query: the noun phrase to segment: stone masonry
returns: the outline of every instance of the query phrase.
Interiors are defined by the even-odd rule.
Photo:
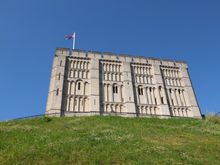
[[[46,110],[46,114],[49,114],[57,116],[109,115],[132,116],[146,117],[151,116],[166,117],[184,117],[201,118],[201,114],[192,84],[190,78],[187,64],[181,61],[165,60],[154,58],[150,58],[139,56],[120,55],[111,53],[77,50],[71,51],[65,48],[57,48],[55,54],[53,61],[51,77]]]

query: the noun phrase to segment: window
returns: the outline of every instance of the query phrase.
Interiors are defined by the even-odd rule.
[[[115,84],[113,87],[113,93],[118,93],[118,88]]]
[[[59,73],[58,80],[60,80],[61,73]]]
[[[81,83],[79,81],[78,83],[78,90],[80,90],[80,87]]]
[[[62,59],[60,62],[60,66],[62,66]]]
[[[172,98],[171,101],[172,105],[174,105],[174,102]]]
[[[56,94],[58,97],[59,91],[59,89],[56,90]]]
[[[164,104],[164,100],[162,96],[161,99],[161,103]]]
[[[143,88],[142,87],[138,87],[138,93],[139,95],[143,95]]]

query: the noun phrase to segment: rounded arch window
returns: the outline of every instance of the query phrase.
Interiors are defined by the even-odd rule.
[[[77,87],[78,90],[80,90],[81,86],[81,82],[78,82]]]
[[[142,86],[138,86],[138,95],[143,95],[143,87]]]
[[[117,84],[113,84],[113,93],[117,93],[116,94],[118,93],[118,88]]]

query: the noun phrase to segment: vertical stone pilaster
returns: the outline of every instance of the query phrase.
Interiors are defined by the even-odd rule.
[[[160,61],[155,61],[153,65],[154,76],[154,80],[157,87],[161,86],[161,93],[162,91],[162,90],[166,90],[165,85],[166,87],[165,81],[163,75],[161,71],[160,65]],[[160,109],[161,115],[163,115],[170,116],[170,112],[168,103],[166,102],[168,101],[164,101],[164,104],[163,104],[160,102],[162,101],[158,102],[158,108]],[[163,99],[165,100],[168,100],[168,95],[164,93]],[[160,97],[159,99],[161,99]]]
[[[132,77],[132,74],[130,62],[123,62],[123,70],[124,84],[124,88],[127,89],[123,91],[125,91],[124,97],[125,95],[124,100],[125,104],[127,113],[131,113],[135,114],[136,112],[136,108],[134,98],[134,90],[136,89],[133,89],[133,81],[134,81]]]
[[[100,94],[100,77],[98,77],[102,75],[100,75],[99,64],[99,60],[96,58],[92,59],[91,60],[90,72],[91,74],[90,73],[91,81],[91,99],[90,103],[91,111],[99,112],[101,111],[100,108],[100,96],[99,98]],[[95,54],[94,55],[95,57]]]

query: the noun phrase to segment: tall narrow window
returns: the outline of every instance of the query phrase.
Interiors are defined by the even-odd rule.
[[[60,66],[62,66],[62,59],[60,62]]]
[[[118,88],[115,84],[113,87],[113,93],[118,93]]]
[[[161,99],[161,103],[164,104],[164,100],[162,96]]]
[[[78,90],[80,90],[80,87],[81,83],[79,81],[78,83]]]
[[[56,90],[56,94],[58,97],[59,91],[59,89]]]
[[[142,87],[138,87],[138,93],[139,95],[143,95],[143,88]]]
[[[60,80],[61,73],[59,73],[58,80]]]

